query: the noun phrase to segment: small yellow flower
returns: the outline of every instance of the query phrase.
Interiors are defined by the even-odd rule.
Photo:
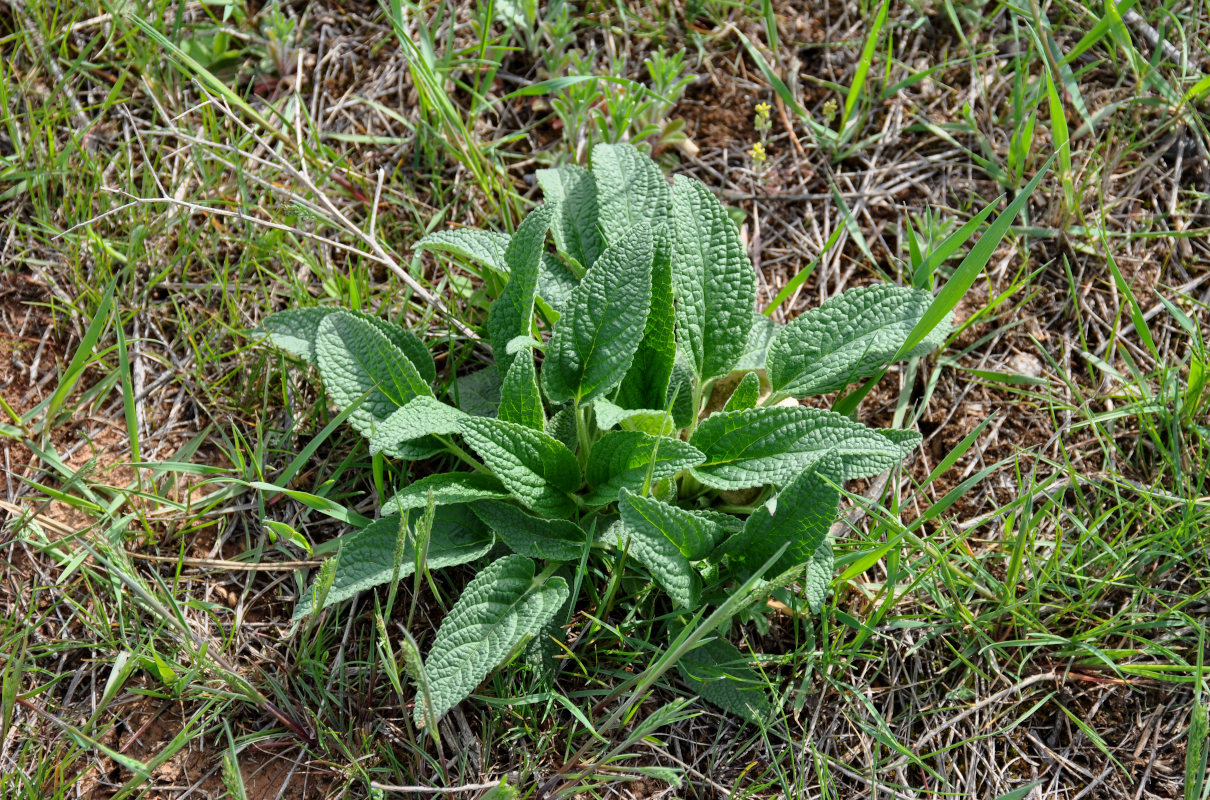
[[[756,105],[756,111],[759,116],[766,119],[768,118],[771,112],[771,106],[766,102],[762,102]]]
[[[751,148],[750,155],[757,164],[761,164],[766,160],[767,156],[764,144],[761,142],[755,142]]]

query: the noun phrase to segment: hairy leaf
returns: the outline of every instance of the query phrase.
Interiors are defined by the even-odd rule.
[[[757,725],[764,724],[772,710],[766,688],[767,684],[749,664],[749,660],[731,643],[722,639],[713,639],[687,652],[677,663],[678,671],[692,690],[712,704],[747,721]]]
[[[436,506],[466,503],[484,499],[508,498],[509,494],[497,477],[484,473],[457,472],[430,475],[415,481],[395,493],[383,506],[381,510],[384,515],[402,511],[426,507],[430,493]]]
[[[766,370],[768,353],[771,343],[784,326],[776,323],[764,314],[758,311],[754,311],[752,324],[745,347],[744,352],[734,366],[734,370]]]
[[[581,482],[580,468],[575,456],[566,446],[544,433],[517,424],[489,418],[469,417],[462,421],[462,434],[467,443],[477,452],[487,466],[517,498],[533,511],[551,517],[568,517],[575,507],[574,501],[567,494],[578,489]]]
[[[657,165],[649,158],[629,144],[598,144],[592,150],[592,171],[597,187],[598,218],[605,245],[617,244],[639,222],[653,227],[657,221],[667,219],[671,209],[671,197],[668,183]]]
[[[588,544],[587,536],[581,528],[568,520],[539,518],[531,515],[511,504],[490,500],[486,500],[473,504],[472,510],[514,553],[535,558],[560,561],[578,560]]]
[[[657,435],[671,435],[675,429],[673,421],[665,411],[648,409],[625,409],[604,398],[598,398],[593,405],[597,426],[602,430],[608,430],[619,426],[627,430],[637,430]]]
[[[549,341],[542,377],[547,396],[554,402],[572,400],[581,404],[603,395],[619,384],[629,368],[639,345],[650,306],[652,251],[650,232],[644,222],[604,251],[581,281]]]
[[[829,393],[873,374],[894,357],[932,301],[932,294],[924,290],[882,284],[849,290],[806,312],[780,330],[770,347],[768,359],[768,374],[774,393],[803,397]],[[943,343],[949,331],[949,324],[941,324],[904,357],[926,353]]]
[[[443,231],[436,231],[426,236],[414,245],[414,249],[450,253],[466,260],[486,266],[498,272],[508,272],[508,264],[504,256],[511,238],[508,234],[491,231],[470,229],[455,229]]]
[[[558,210],[552,220],[551,229],[559,250],[572,258],[585,270],[592,266],[604,247],[598,227],[597,185],[593,174],[588,170],[575,165],[568,165],[557,168],[537,170],[537,179],[547,201],[556,205]]]
[[[668,224],[658,224],[652,228],[653,250],[651,303],[642,340],[631,365],[619,388],[616,399],[620,406],[633,409],[664,407],[675,361],[676,351],[671,266],[672,237]]]
[[[524,352],[518,354],[504,379],[501,392],[501,402],[498,416],[501,420],[517,423],[536,430],[545,431],[546,425],[546,416],[536,380],[536,374],[532,352]]]
[[[665,436],[655,436],[636,431],[613,431],[605,435],[593,445],[585,469],[585,477],[592,490],[585,500],[588,505],[603,505],[617,500],[621,488],[640,492],[648,478],[652,484],[703,462],[705,456],[693,446],[679,439]]]
[[[754,408],[759,398],[760,388],[760,379],[756,372],[747,372],[740,381],[725,404],[724,410],[733,411]]]
[[[406,403],[378,425],[371,437],[370,448],[371,453],[383,452],[394,457],[407,457],[401,445],[431,435],[448,435],[461,431],[461,420],[466,417],[465,413],[432,397],[419,396]]]
[[[456,396],[456,401],[459,409],[473,416],[493,417],[497,414],[501,399],[502,377],[494,366],[489,366],[460,377],[455,380],[455,391],[450,393]]]
[[[829,456],[822,459],[791,482],[777,495],[776,499],[756,510],[748,519],[742,532],[727,541],[725,549],[730,557],[746,565],[750,570],[758,567],[774,555],[783,543],[789,542],[789,548],[768,572],[775,575],[796,568],[805,568],[804,590],[812,611],[817,613],[822,605],[832,576],[833,558],[829,529],[836,517],[839,501],[838,487],[843,479],[843,466],[838,458]]]
[[[518,336],[530,336],[533,324],[534,306],[541,260],[545,249],[546,236],[555,207],[549,204],[534,209],[523,221],[510,241],[504,258],[510,269],[509,281],[489,310],[488,329],[498,369],[501,375],[505,375],[514,357],[506,352],[508,342]]]
[[[676,176],[673,185],[673,215],[675,232],[672,263],[672,283],[676,306],[677,343],[693,371],[702,381],[727,374],[745,352],[753,319],[755,300],[755,273],[744,250],[734,223],[718,201],[702,183],[683,176]]]
[[[362,591],[390,581],[394,573],[400,521],[398,513],[378,519],[366,527],[339,538],[339,555],[332,585],[324,600],[324,608],[343,601]],[[429,569],[441,569],[466,563],[486,555],[493,543],[493,537],[487,527],[466,506],[450,505],[436,509],[425,563]],[[399,578],[408,577],[414,570],[416,558],[410,533],[404,533],[407,538],[399,568]],[[295,608],[294,619],[300,619],[312,613],[312,594],[308,589]]]
[[[619,505],[623,526],[615,530],[620,540],[618,546],[627,548],[632,557],[647,569],[675,603],[689,609],[697,609],[700,597],[700,579],[690,562],[689,552],[708,552],[712,538],[709,533],[702,530],[704,523],[681,509],[630,492],[624,488],[620,492]]]
[[[321,322],[333,313],[349,314],[372,325],[405,354],[426,382],[431,383],[436,380],[436,371],[433,359],[427,347],[417,336],[407,329],[362,312],[334,307],[310,307],[279,312],[267,317],[262,323],[262,328],[275,345],[303,359],[313,365],[317,363],[315,345]]]
[[[354,428],[368,437],[393,413],[415,397],[431,395],[431,391],[411,361],[372,324],[346,312],[336,312],[326,316],[319,325],[315,347],[318,366],[328,394],[341,409],[359,403],[347,419]]]
[[[580,281],[559,258],[549,253],[544,253],[541,260],[537,287],[539,307],[553,325],[566,310]],[[540,304],[545,303],[545,308]]]
[[[902,446],[877,432],[834,412],[804,407],[762,407],[747,410],[718,412],[703,421],[689,441],[707,456],[692,472],[700,482],[717,489],[734,490],[769,484],[784,484],[812,466],[827,453],[834,452],[843,464],[845,478],[867,477],[899,464],[906,453]]]
[[[495,561],[479,573],[469,584],[442,623],[425,662],[425,671],[429,678],[433,716],[438,719],[471,693],[486,676],[519,648],[527,638],[538,635],[542,627],[553,617],[568,596],[567,582],[557,577],[549,577],[541,586],[534,586],[535,568],[531,559],[513,554]],[[416,724],[421,725],[424,711],[419,706],[416,710]]]

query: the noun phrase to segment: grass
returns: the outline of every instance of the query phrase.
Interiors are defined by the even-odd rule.
[[[250,8],[150,1],[136,19],[115,7],[12,3],[0,15],[0,204],[0,400],[0,514],[0,796],[17,798],[370,797],[412,787],[491,787],[505,777],[527,797],[1022,797],[1201,797],[1207,619],[1210,614],[1210,492],[1207,488],[1207,178],[1205,9],[1168,0],[1155,7],[870,3],[801,12],[769,2],[549,5],[505,20],[457,3]],[[456,569],[358,598],[289,633],[293,603],[351,514],[373,515],[379,493],[412,477],[403,466],[372,460],[328,409],[316,383],[248,334],[266,313],[301,304],[340,304],[403,320],[449,342],[438,370],[449,381],[481,360],[472,341],[495,281],[452,259],[414,256],[409,246],[427,231],[466,224],[511,229],[536,193],[523,179],[539,166],[581,159],[592,141],[626,136],[653,148],[667,169],[694,173],[734,206],[761,274],[761,300],[782,321],[845,287],[887,278],[937,288],[969,279],[956,335],[939,357],[890,370],[854,407],[858,418],[919,428],[926,445],[903,471],[851,489],[849,511],[836,531],[841,574],[822,615],[804,619],[789,608],[731,624],[726,632],[767,676],[780,710],[766,727],[743,726],[687,695],[652,636],[666,609],[633,565],[592,566],[552,684],[519,662],[495,675],[441,725],[439,743],[411,726],[409,659],[423,651],[465,578]],[[928,258],[986,206],[1002,212],[1036,176],[1040,181],[977,276],[959,266],[967,248]],[[775,104],[763,168],[747,156],[758,101]],[[249,490],[258,481],[296,493]]]

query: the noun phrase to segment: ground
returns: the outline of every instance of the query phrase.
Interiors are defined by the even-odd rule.
[[[1205,340],[1210,294],[1207,13],[1194,4],[1108,10],[1063,1],[1025,6],[973,2],[601,4],[512,4],[401,4],[399,14],[371,2],[73,5],[13,1],[1,7],[0,252],[0,796],[22,798],[343,798],[461,788],[459,796],[482,796],[504,778],[528,797],[1189,797],[1195,774],[1210,586]],[[312,303],[358,307],[437,337],[442,382],[483,360],[470,340],[491,293],[471,267],[411,250],[426,231],[471,225],[511,231],[537,197],[536,168],[586,160],[593,142],[626,140],[648,149],[668,173],[696,176],[733,210],[758,278],[758,303],[782,323],[848,288],[884,281],[941,288],[960,274],[974,239],[926,269],[919,262],[988,205],[997,215],[1041,177],[954,311],[954,334],[937,354],[890,369],[857,409],[862,423],[918,429],[925,442],[899,472],[855,484],[836,538],[840,555],[888,548],[867,570],[836,584],[821,616],[801,619],[775,603],[766,618],[731,625],[727,635],[765,673],[782,713],[759,729],[700,702],[677,708],[687,690],[669,672],[628,725],[595,738],[610,689],[656,660],[652,632],[665,608],[629,573],[630,607],[577,609],[554,685],[515,665],[493,676],[442,722],[440,746],[411,726],[411,684],[393,687],[381,646],[408,629],[424,649],[441,617],[443,600],[407,586],[380,630],[370,592],[297,629],[290,617],[322,556],[268,536],[264,520],[288,524],[319,546],[348,527],[252,480],[322,494],[371,517],[380,503],[362,440],[338,426],[315,377],[263,344],[254,329],[269,312]],[[631,80],[571,83],[536,94],[512,94],[548,79],[591,74]],[[433,573],[442,598],[455,597],[469,572]],[[757,129],[757,103],[769,103],[769,130]]]

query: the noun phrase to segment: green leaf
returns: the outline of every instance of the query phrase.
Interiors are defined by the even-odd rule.
[[[575,503],[567,494],[579,488],[581,481],[580,468],[575,456],[566,446],[546,434],[517,424],[489,418],[469,417],[462,421],[462,434],[467,443],[477,452],[487,466],[517,498],[533,511],[551,517],[568,517],[575,508]]]
[[[612,245],[622,240],[632,228],[641,222],[651,227],[668,218],[671,212],[671,197],[668,183],[656,163],[629,144],[598,144],[592,150],[592,171],[597,187],[598,218],[605,245]]]
[[[630,492],[624,488],[620,492],[619,508],[623,524],[612,529],[618,537],[617,547],[624,548],[639,563],[646,568],[674,602],[690,610],[697,610],[700,597],[700,579],[690,562],[689,553],[709,552],[712,538],[704,523],[683,510]]]
[[[647,317],[644,334],[632,364],[621,384],[616,400],[623,407],[637,409],[665,406],[676,354],[675,321],[672,287],[671,260],[672,236],[667,224],[659,224],[652,228],[653,253],[651,307]]]
[[[415,481],[395,493],[381,508],[381,514],[391,514],[409,510],[426,508],[430,492],[435,506],[469,503],[483,499],[498,499],[508,497],[509,493],[496,477],[485,473],[456,472],[430,475]]]
[[[419,337],[402,327],[358,311],[333,307],[311,307],[282,311],[272,315],[263,320],[261,327],[274,345],[301,358],[314,366],[317,362],[315,346],[321,322],[333,313],[341,313],[351,315],[372,325],[402,351],[417,369],[424,381],[430,384],[436,380],[436,370],[431,354]]]
[[[573,451],[578,445],[576,410],[572,404],[566,404],[557,410],[549,419],[546,426],[546,433],[553,438],[566,446]]]
[[[593,490],[584,500],[589,505],[603,505],[617,500],[620,488],[640,492],[648,482],[652,485],[681,471],[701,463],[705,457],[697,448],[679,439],[666,436],[655,436],[636,431],[615,431],[606,434],[593,445],[585,469],[586,480]]]
[[[367,438],[394,412],[418,396],[431,396],[431,390],[411,361],[372,324],[348,312],[338,311],[328,315],[320,322],[315,343],[316,359],[327,393],[341,410],[360,402],[348,418],[350,424]]]
[[[508,282],[489,310],[488,331],[500,375],[505,375],[514,357],[506,352],[508,342],[518,336],[532,336],[534,305],[541,262],[546,243],[546,236],[555,207],[547,204],[534,209],[523,221],[510,241],[504,257],[510,272]]]
[[[754,408],[759,400],[760,388],[760,379],[756,372],[747,372],[735,388],[724,406],[724,411],[733,411]]]
[[[626,374],[640,343],[650,306],[652,253],[651,234],[643,222],[617,242],[606,249],[581,281],[549,342],[542,372],[543,385],[549,398],[555,403],[573,399],[578,405],[605,394],[617,386]]]
[[[896,357],[910,357],[928,352],[943,343],[949,332],[948,322],[939,325],[913,349],[900,355],[899,349],[933,300],[929,291],[882,284],[849,290],[806,312],[780,330],[769,349],[767,370],[773,392],[796,397],[814,396],[838,390],[851,383],[876,373],[878,369]]]
[[[761,312],[754,312],[752,326],[750,330],[744,352],[734,366],[734,370],[765,370],[769,349],[772,342],[783,326],[775,322]]]
[[[592,266],[604,247],[598,228],[597,186],[593,174],[588,170],[575,165],[568,165],[557,168],[538,170],[536,174],[538,182],[548,203],[556,205],[557,211],[552,220],[551,228],[558,249],[573,259],[585,270]]]
[[[493,417],[497,414],[501,399],[502,376],[494,366],[489,366],[457,378],[455,383],[457,404],[459,409],[472,416]]]
[[[703,483],[717,489],[732,490],[764,485],[786,483],[817,463],[826,454],[833,451],[840,458],[846,478],[866,477],[896,466],[906,454],[902,445],[877,432],[832,411],[801,407],[763,407],[746,410],[718,412],[705,419],[689,441],[706,455],[706,461],[692,469],[694,476]]]
[[[604,431],[620,426],[627,430],[637,430],[656,435],[671,435],[675,429],[673,421],[665,411],[648,409],[625,409],[604,398],[598,398],[593,405],[597,427]]]
[[[368,526],[339,538],[339,554],[333,582],[324,600],[324,608],[343,601],[362,591],[390,581],[396,567],[395,557],[399,533],[400,515],[394,514],[380,518]],[[437,508],[429,541],[426,562],[429,569],[442,569],[470,562],[487,554],[493,543],[493,537],[485,525],[464,505],[449,505]],[[412,536],[408,533],[403,557],[399,565],[399,578],[412,575],[416,562]],[[313,613],[310,588],[301,598],[294,611],[294,619],[299,620]]]
[[[467,415],[463,412],[432,397],[419,396],[413,399],[397,410],[379,424],[371,436],[370,449],[371,454],[381,452],[394,457],[408,458],[406,444],[433,434],[446,435],[461,432],[461,422]]]
[[[839,501],[838,487],[843,481],[843,466],[839,459],[830,456],[821,460],[794,479],[772,500],[750,515],[742,532],[728,540],[724,548],[727,555],[752,569],[763,564],[776,553],[783,543],[789,542],[789,548],[767,573],[776,575],[795,568],[806,568],[803,590],[813,612],[818,613],[826,596],[833,569],[833,556],[829,530],[836,517]]]
[[[541,309],[553,326],[566,310],[579,283],[579,278],[557,257],[549,253],[544,253],[540,264],[537,288],[539,303],[545,303],[546,307]]]
[[[544,432],[546,428],[546,416],[536,380],[536,374],[532,352],[527,350],[515,358],[504,379],[501,391],[501,400],[498,417],[502,420],[516,423]]]
[[[579,526],[567,520],[536,518],[513,505],[492,500],[484,500],[471,505],[472,511],[515,553],[528,557],[559,561],[579,560],[588,543],[588,536]]]
[[[512,555],[495,561],[479,573],[469,584],[442,623],[425,662],[425,671],[429,679],[433,717],[438,719],[471,693],[493,670],[518,649],[527,638],[538,635],[543,625],[553,617],[568,595],[567,583],[559,577],[550,577],[540,586],[534,586],[535,567],[531,560],[522,556]],[[419,726],[423,718],[422,709],[417,708],[416,721]]]
[[[508,234],[490,231],[465,228],[434,232],[426,236],[414,245],[414,250],[443,252],[455,255],[465,260],[477,263],[502,273],[507,273],[509,269],[505,256],[511,238]]]
[[[678,175],[673,182],[673,209],[675,233],[672,266],[672,283],[676,306],[677,343],[697,378],[705,380],[729,373],[745,351],[753,321],[755,300],[755,273],[740,241],[736,226],[722,206],[702,183]]]
[[[762,725],[773,710],[766,690],[767,683],[749,664],[749,660],[731,642],[715,638],[691,650],[678,660],[677,668],[690,689],[712,704],[753,724]]]

